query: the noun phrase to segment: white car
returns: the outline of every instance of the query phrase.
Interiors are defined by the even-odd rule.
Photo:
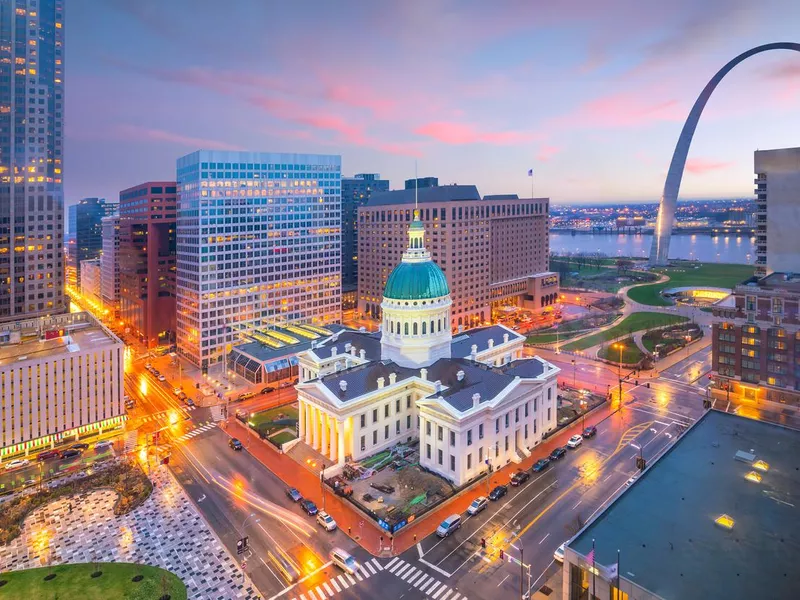
[[[626,488],[631,486],[637,479],[637,475],[635,475],[631,477],[626,481],[625,486]]]
[[[107,448],[113,445],[113,442],[109,440],[105,440],[95,443],[94,448],[96,450],[101,450],[105,448]]]
[[[317,515],[317,523],[323,527],[328,531],[332,531],[336,529],[337,525],[335,521],[328,513],[324,511],[320,511]]]
[[[166,380],[166,378],[163,374],[158,376],[158,380],[162,382]]]
[[[5,469],[10,470],[27,466],[31,462],[27,459],[17,459],[13,460],[6,464]]]
[[[480,512],[488,506],[488,501],[486,497],[480,496],[474,500],[468,508],[466,512],[470,515],[475,515]]]
[[[176,396],[180,395],[180,394],[182,390],[180,389],[182,388],[176,387],[174,389],[173,387],[172,393]]]
[[[574,435],[568,440],[567,445],[568,447],[573,449],[578,447],[582,444],[583,440],[582,435]]]
[[[554,560],[560,563],[564,563],[565,550],[565,546],[567,542],[564,542],[558,547],[554,553]]]
[[[152,364],[148,362],[145,366],[146,369],[149,370],[153,368]]]

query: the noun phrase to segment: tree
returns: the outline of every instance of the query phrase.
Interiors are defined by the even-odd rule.
[[[621,258],[616,260],[616,266],[618,273],[623,274],[631,270],[633,266],[633,261],[627,259]]]

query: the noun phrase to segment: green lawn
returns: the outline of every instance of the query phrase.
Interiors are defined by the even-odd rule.
[[[254,413],[248,420],[248,424],[263,436],[267,436],[279,430],[289,427],[294,427],[299,418],[298,408],[294,406],[282,406]]]
[[[635,343],[632,338],[627,338],[618,343],[625,344],[622,353],[622,364],[636,364],[645,356]],[[603,346],[597,356],[615,362],[620,360],[619,348],[613,348],[612,345]]]
[[[94,563],[79,563],[9,572],[0,574],[0,579],[8,582],[0,588],[0,596],[5,600],[97,600],[118,599],[141,600],[158,600],[164,593],[169,594],[171,600],[184,600],[188,597],[186,587],[175,574],[155,567],[128,563],[98,563],[97,566],[102,575],[93,579],[91,575],[96,569]],[[44,577],[52,573],[56,574],[55,578],[45,582]],[[138,575],[144,576],[140,582],[133,582],[132,578]]]
[[[660,297],[660,292],[665,289],[676,287],[705,286],[724,288],[732,288],[737,284],[752,276],[754,272],[754,266],[735,264],[703,263],[690,263],[686,262],[677,267],[653,269],[653,272],[662,273],[668,275],[670,279],[666,282],[635,287],[628,291],[628,295],[633,301],[653,306],[669,306],[670,302]]]
[[[570,351],[579,350],[584,350],[590,347],[621,336],[642,330],[682,322],[689,320],[685,317],[674,315],[651,312],[641,312],[629,315],[619,323],[609,329],[575,341],[563,346],[563,349]]]
[[[294,440],[297,436],[293,434],[286,431],[283,431],[269,438],[273,443],[279,446],[287,442]]]
[[[549,333],[533,334],[527,337],[526,342],[530,344],[543,344],[559,342],[569,339],[578,335],[578,332],[567,332],[558,334],[554,333]]]

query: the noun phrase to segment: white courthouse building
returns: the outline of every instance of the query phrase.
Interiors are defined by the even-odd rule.
[[[381,306],[383,322],[379,334],[345,330],[316,343],[299,357],[299,426],[301,439],[340,468],[347,461],[358,461],[401,442],[419,440],[421,465],[460,486],[485,472],[488,465],[498,469],[509,462],[520,462],[557,424],[557,367],[538,357],[522,358],[523,336],[500,325],[467,331],[453,338],[450,322],[451,299],[447,279],[424,246],[424,230],[417,216],[409,229],[409,247],[387,281]]]

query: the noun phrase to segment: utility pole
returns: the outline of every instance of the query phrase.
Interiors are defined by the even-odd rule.
[[[525,600],[524,585],[524,548],[520,545],[520,596],[521,600]]]
[[[576,385],[576,363],[575,359],[572,359],[573,373],[573,386],[575,389]]]
[[[326,506],[324,488],[324,471],[326,467],[323,461],[322,466],[320,473],[320,487],[322,499],[322,508],[324,512],[326,510]]]

